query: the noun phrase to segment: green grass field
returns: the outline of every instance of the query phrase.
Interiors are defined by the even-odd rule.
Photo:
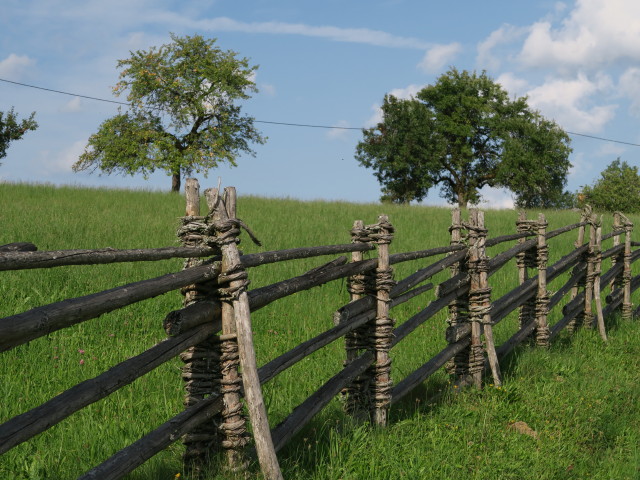
[[[521,347],[503,363],[504,387],[457,391],[449,388],[447,376],[440,372],[391,410],[390,426],[383,430],[356,423],[344,416],[337,398],[278,455],[285,479],[586,479],[640,479],[640,322],[608,318],[609,342],[605,345],[594,330],[581,330],[571,336],[564,331],[548,351]],[[176,245],[178,218],[184,214],[184,197],[161,192],[68,188],[0,183],[0,244],[30,240],[41,250],[84,248],[144,248]],[[0,423],[36,406],[85,379],[91,378],[166,338],[161,324],[166,313],[181,306],[181,294],[172,292],[30,342],[0,355]],[[174,360],[0,457],[0,479],[73,479],[183,410],[179,360]],[[239,196],[238,214],[264,243],[258,248],[245,237],[240,247],[244,253],[350,242],[349,231],[355,219],[375,224],[380,213],[388,214],[397,231],[390,252],[395,253],[448,245],[449,209],[335,202],[307,202]],[[0,274],[0,318],[38,306],[181,270],[183,261],[177,260],[5,272]],[[259,366],[332,325],[332,313],[349,299],[344,281],[339,281],[283,299],[255,313],[252,318]],[[272,427],[341,368],[344,353],[342,342],[335,342],[266,384],[263,389]],[[444,311],[428,321],[393,350],[393,376],[396,383],[444,347],[445,315]],[[181,465],[182,445],[178,442],[126,477],[137,480],[186,478]],[[326,257],[251,268],[251,289],[302,273],[332,258]],[[516,211],[487,211],[486,215],[490,237],[515,232]],[[517,271],[513,261],[490,279],[494,299],[517,286]],[[391,311],[400,324],[435,297],[432,291]],[[574,231],[551,241],[551,262],[570,251],[577,235]],[[546,212],[550,230],[579,221],[578,212]],[[517,322],[513,314],[495,327],[496,340],[500,344],[515,331]],[[432,262],[433,258],[396,266],[397,280]],[[604,233],[611,230],[611,215],[604,218]],[[444,393],[436,403],[427,400],[440,391]],[[552,324],[561,317],[558,311],[549,316]],[[548,285],[553,292],[562,280]],[[250,475],[260,477],[255,465]],[[448,277],[445,271],[434,282]],[[640,217],[630,218],[640,226]]]

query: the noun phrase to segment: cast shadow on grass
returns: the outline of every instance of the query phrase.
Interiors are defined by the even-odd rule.
[[[359,440],[361,435],[372,435],[376,429],[364,421],[358,421],[345,414],[340,401],[334,401],[320,413],[278,453],[282,470],[296,478],[317,478],[339,449]],[[454,379],[440,370],[415,388],[391,408],[389,416],[389,426],[426,414],[434,415],[441,409],[458,401],[456,392],[462,389],[454,389]],[[504,384],[509,385],[515,378],[517,367],[528,353],[535,351],[536,347],[525,341],[500,361]],[[551,348],[551,353],[569,350],[574,342],[574,335],[565,330],[554,341]],[[236,478],[222,473],[223,463],[219,460],[212,463],[208,478]],[[620,326],[622,322],[620,315],[616,314],[606,318],[607,332],[612,335]],[[157,478],[173,478],[174,473],[168,468],[158,467],[154,473]],[[261,478],[258,464],[254,461],[250,466],[248,478]],[[591,331],[594,341],[599,341],[597,328]],[[490,376],[484,376],[484,384],[489,385],[492,381]],[[182,478],[189,479],[184,473]]]

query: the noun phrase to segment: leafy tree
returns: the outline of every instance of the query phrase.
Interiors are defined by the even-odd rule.
[[[588,204],[595,208],[610,211],[621,211],[625,213],[635,213],[640,211],[640,176],[638,172],[638,167],[631,166],[617,158],[601,172],[600,178],[595,181],[592,186],[583,186],[578,196],[581,204]]]
[[[20,140],[27,131],[31,130],[35,130],[38,126],[37,122],[34,120],[35,112],[32,112],[28,119],[19,120],[12,107],[6,114],[0,110],[0,159],[4,158],[7,154],[6,152],[11,142],[16,140]]]
[[[363,139],[356,147],[356,158],[362,166],[373,169],[382,187],[382,199],[398,203],[422,200],[433,186],[439,185],[442,197],[461,206],[478,202],[480,198],[479,190],[485,186],[507,188],[515,194],[517,204],[524,207],[543,206],[548,207],[564,202],[569,194],[563,191],[569,166],[570,139],[559,126],[528,107],[525,97],[510,100],[506,91],[486,75],[451,69],[439,78],[436,83],[422,89],[414,99],[399,99],[386,94],[382,107],[383,120],[374,127],[363,131]]]
[[[253,80],[257,66],[250,66],[247,58],[238,58],[236,52],[222,50],[215,45],[215,39],[205,39],[199,35],[180,37],[171,34],[172,43],[148,50],[132,52],[129,59],[119,61],[117,66],[122,69],[119,82],[114,89],[116,96],[128,91],[127,101],[131,103],[131,109],[106,120],[90,138],[83,153],[73,167],[74,171],[98,169],[105,173],[142,174],[146,176],[158,169],[172,176],[172,191],[180,191],[181,175],[190,175],[194,172],[205,173],[225,161],[235,166],[235,157],[242,152],[255,154],[250,147],[251,142],[262,144],[266,139],[254,128],[254,118],[241,115],[241,108],[234,102],[250,98],[249,92],[258,92]]]

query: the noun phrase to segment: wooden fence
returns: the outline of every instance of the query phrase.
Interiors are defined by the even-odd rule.
[[[184,363],[182,373],[186,394],[184,411],[83,475],[82,479],[113,479],[122,477],[180,438],[185,443],[184,466],[198,475],[212,453],[226,451],[227,469],[246,469],[247,459],[257,456],[265,478],[282,478],[275,454],[338,394],[343,396],[346,412],[384,427],[391,407],[443,366],[454,377],[457,385],[481,385],[483,374],[491,374],[494,383],[501,384],[500,359],[525,340],[545,348],[563,328],[596,327],[606,341],[605,317],[620,306],[625,319],[634,316],[630,295],[640,284],[640,275],[632,278],[631,265],[640,255],[640,250],[632,251],[632,224],[623,214],[615,213],[613,232],[602,235],[601,223],[587,207],[576,224],[548,232],[544,215],[532,221],[520,214],[515,234],[488,239],[482,211],[470,210],[468,220],[462,219],[460,210],[453,210],[450,245],[421,251],[389,254],[394,228],[383,214],[373,226],[355,221],[350,244],[312,247],[243,255],[236,249],[241,228],[257,241],[245,224],[236,218],[234,188],[207,190],[208,215],[200,215],[199,187],[194,179],[187,180],[187,213],[178,234],[184,246],[133,250],[77,250],[38,252],[31,244],[13,244],[0,250],[0,271],[62,266],[186,258],[183,271],[48,305],[0,319],[0,351],[7,351],[36,338],[145,299],[179,288],[184,296],[184,308],[168,313],[163,324],[169,338],[151,348],[13,418],[0,425],[0,454],[26,441],[88,405],[107,396],[178,355]],[[333,327],[257,368],[249,314],[287,295],[347,277],[350,300],[335,313]],[[300,360],[344,336],[345,366],[276,426],[270,429],[260,386]],[[448,308],[447,346],[394,386],[392,380],[390,351],[428,319],[444,308]],[[351,252],[351,262],[344,255],[299,276],[253,290],[247,290],[249,268],[270,263]],[[435,287],[426,280],[449,268],[451,277],[436,287],[436,299],[396,328],[390,309]],[[489,278],[515,257],[520,285],[498,299],[492,299]],[[577,229],[576,248],[548,266],[548,239]],[[519,308],[519,328],[505,343],[495,346],[492,327]],[[444,257],[396,282],[391,265],[440,255]],[[549,312],[568,296],[561,319],[551,326],[547,320]],[[489,260],[486,248],[511,242],[510,246]],[[567,280],[550,296],[547,285],[558,277]],[[601,303],[601,285],[611,290],[604,308]],[[612,258],[610,270],[601,272],[602,259]],[[255,441],[252,446],[245,425],[250,420]],[[377,250],[377,257],[363,260],[363,252]],[[603,251],[603,242],[612,239],[612,246]],[[243,415],[243,401],[250,417]]]

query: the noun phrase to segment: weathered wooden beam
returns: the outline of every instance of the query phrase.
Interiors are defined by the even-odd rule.
[[[531,320],[530,322],[519,329],[515,334],[502,344],[496,349],[496,353],[499,359],[503,358],[509,353],[518,345],[524,341],[529,338],[536,328],[536,320]]]
[[[563,309],[564,317],[550,328],[550,339],[556,338],[554,337],[559,334],[561,330],[567,326],[582,310],[582,303],[584,299],[584,292],[580,292],[574,299],[571,303],[574,308],[568,309],[565,314],[565,309]]]
[[[250,291],[251,304],[254,310],[261,308],[274,301],[292,294],[318,286],[333,280],[345,277],[369,269],[371,265],[375,265],[375,259],[356,263],[351,263],[344,265],[347,261],[346,257],[339,257],[339,258],[319,267],[313,269],[305,274]]]
[[[333,245],[314,247],[303,247],[285,250],[274,251],[241,255],[240,260],[241,264],[246,268],[254,267],[278,262],[299,259],[353,252],[360,251],[368,251],[376,248],[367,244],[345,244],[343,245]]]
[[[0,253],[11,252],[30,252],[37,251],[37,247],[33,243],[27,242],[13,242],[15,243],[6,244],[0,246]]]
[[[390,254],[389,260],[390,264],[395,264],[407,261],[419,259],[465,249],[465,247],[460,245],[451,245],[444,247],[438,247],[430,249],[412,252]]]
[[[439,298],[433,301],[425,308],[410,318],[394,330],[394,339],[391,346],[394,346],[416,329],[423,323],[449,304],[454,299],[464,293],[465,289],[463,288],[459,290],[450,292],[447,296]]]
[[[298,432],[342,390],[347,385],[364,372],[374,360],[374,355],[370,352],[366,352],[350,363],[301,404],[293,410],[293,412],[274,429],[272,435],[273,440],[276,451],[280,450]]]
[[[7,250],[8,253],[0,253],[0,271],[26,269],[49,268],[60,266],[106,264],[124,262],[156,261],[174,258],[192,258],[209,257],[216,254],[215,249],[208,247],[162,247],[147,249],[115,249],[111,248],[97,249],[85,249],[46,251]],[[240,256],[241,262],[247,268],[283,261],[358,251],[370,250],[374,247],[350,244],[313,247],[304,247],[286,250],[255,253]]]
[[[466,254],[466,250],[454,253],[410,275],[404,279],[399,281],[396,286],[392,289],[390,294],[392,298],[396,298],[402,293],[447,268],[454,263],[460,261]],[[371,296],[367,296],[343,306],[334,313],[334,322],[343,322],[350,317],[371,309],[375,306],[376,299]]]
[[[39,337],[69,326],[74,325],[130,304],[157,296],[193,283],[216,278],[220,270],[219,264],[211,264],[192,268],[147,280],[136,282],[101,292],[53,303],[45,306],[35,308],[23,313],[0,319],[0,352],[8,350],[16,346]]]
[[[165,340],[136,356],[122,362],[96,377],[82,382],[67,390],[41,405],[11,419],[0,425],[0,454],[1,454],[56,424],[81,409],[107,396],[181,353],[185,349],[202,341],[220,329],[219,321],[185,333],[177,337]]]
[[[466,337],[454,343],[448,345],[442,350],[419,368],[407,376],[394,387],[392,391],[392,405],[401,400],[405,395],[409,393],[445,364],[448,360],[452,358],[470,344],[470,337]]]
[[[214,255],[213,249],[206,247],[195,248],[191,247],[162,247],[150,249],[131,249],[123,250],[108,248],[91,250],[87,249],[29,252],[25,252],[5,254],[0,254],[0,271],[46,268],[61,266],[107,264],[121,262],[155,261],[176,258],[203,257]]]
[[[79,480],[118,480],[176,441],[199,425],[217,415],[223,408],[223,402],[221,397],[217,395],[211,395],[185,410],[148,434],[112,456],[80,477]]]

